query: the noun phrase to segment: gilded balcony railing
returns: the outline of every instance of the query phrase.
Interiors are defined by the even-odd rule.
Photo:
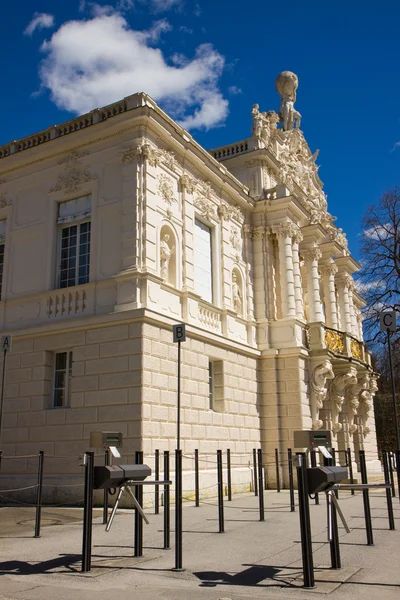
[[[359,360],[363,360],[363,351],[362,353],[363,344],[354,338],[350,338],[350,343],[351,355],[355,358]]]
[[[337,330],[326,327],[325,330],[325,343],[328,349],[337,354],[345,354],[345,334]]]

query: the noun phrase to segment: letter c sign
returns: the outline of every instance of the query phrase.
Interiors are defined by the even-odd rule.
[[[380,313],[380,330],[383,331],[387,331],[396,332],[396,311],[386,311]]]

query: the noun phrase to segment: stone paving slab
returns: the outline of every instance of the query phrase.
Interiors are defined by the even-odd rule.
[[[110,600],[110,593],[126,596],[140,593],[141,600],[193,600],[248,599],[292,599],[331,595],[342,600],[398,600],[400,592],[400,577],[398,565],[400,550],[400,532],[388,530],[385,494],[374,492],[371,496],[375,543],[373,547],[366,547],[362,495],[351,496],[342,493],[340,501],[351,530],[349,535],[340,527],[342,564],[344,568],[336,572],[326,567],[330,564],[329,546],[326,540],[326,508],[322,496],[320,506],[311,503],[311,511],[316,588],[309,590],[302,589],[301,550],[298,512],[290,513],[288,492],[267,491],[265,495],[265,522],[259,523],[258,500],[253,494],[240,495],[225,504],[225,534],[218,533],[218,511],[215,499],[209,499],[196,508],[190,503],[184,506],[183,519],[183,573],[171,572],[174,562],[174,549],[163,550],[163,515],[149,514],[150,526],[144,525],[144,557],[133,557],[133,514],[128,510],[118,511],[110,533],[105,532],[100,509],[94,514],[92,572],[80,574],[82,535],[82,509],[44,509],[41,539],[33,539],[34,512],[30,509],[0,508],[0,594],[15,600],[91,600]],[[396,523],[400,530],[400,505],[398,499],[394,499]],[[174,544],[174,509],[171,513],[171,546]]]

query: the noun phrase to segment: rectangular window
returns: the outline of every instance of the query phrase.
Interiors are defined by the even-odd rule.
[[[3,277],[4,263],[5,238],[6,234],[6,220],[2,220],[1,222],[0,220],[0,301],[2,298]]]
[[[59,210],[57,222],[59,226],[58,239],[58,267],[57,288],[63,288],[89,283],[90,257],[91,225],[90,219],[91,211],[91,196],[89,195],[81,198],[61,203],[59,206]]]
[[[60,407],[65,407],[69,405],[70,391],[70,386],[72,371],[72,351],[55,353],[54,372],[53,407],[57,408]]]
[[[210,360],[208,370],[209,394],[209,409],[218,412],[223,412],[225,407],[224,404],[224,384],[223,361],[219,360]]]
[[[199,220],[195,219],[194,244],[194,262],[195,290],[201,297],[208,302],[212,303],[213,299],[212,280],[212,243],[211,228],[207,226]]]
[[[214,365],[212,361],[209,361],[209,407],[211,410],[215,410],[215,404],[214,385]]]

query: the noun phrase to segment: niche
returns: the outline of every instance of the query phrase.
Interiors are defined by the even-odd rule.
[[[165,225],[161,228],[160,235],[159,256],[160,272],[160,276],[164,282],[173,286],[176,287],[177,282],[176,253],[175,236],[169,225]]]
[[[239,269],[233,269],[232,274],[231,290],[232,296],[232,309],[236,312],[238,316],[243,316],[243,289],[242,278]]]

